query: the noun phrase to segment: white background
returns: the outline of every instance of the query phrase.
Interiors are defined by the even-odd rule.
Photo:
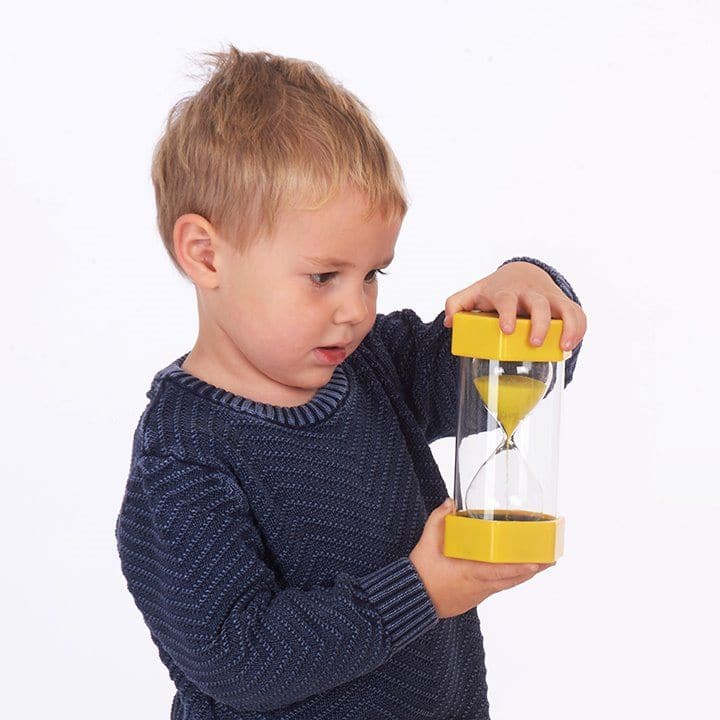
[[[411,202],[389,278],[381,278],[379,311],[411,306],[427,321],[443,308],[447,296],[493,271],[503,260],[522,253],[542,259],[567,276],[579,295],[590,324],[574,379],[564,397],[559,502],[567,521],[566,554],[553,569],[480,605],[493,720],[713,717],[718,666],[717,524],[720,496],[716,458],[718,250],[720,183],[720,4],[708,2],[302,2],[171,2],[15,4],[4,16],[2,35],[1,194],[3,207],[2,356],[2,560],[3,714],[8,717],[168,718],[173,688],[121,575],[113,531],[129,466],[131,440],[153,373],[193,346],[196,329],[195,292],[171,267],[156,230],[149,162],[171,104],[195,89],[193,57],[226,45],[314,60],[368,104],[404,168]],[[433,447],[449,484],[454,446],[450,439]]]

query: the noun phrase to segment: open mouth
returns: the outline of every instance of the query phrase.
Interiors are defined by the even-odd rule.
[[[346,346],[325,346],[316,348],[316,354],[320,357],[323,362],[329,362],[333,364],[337,364],[343,361],[347,355]]]

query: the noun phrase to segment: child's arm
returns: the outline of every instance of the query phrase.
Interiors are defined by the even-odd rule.
[[[238,479],[230,470],[196,465],[168,456],[143,455],[133,464],[128,490],[115,534],[127,584],[155,640],[190,682],[219,702],[244,712],[266,712],[276,710],[369,673],[440,620],[412,562],[406,556],[359,578],[340,572],[332,585],[307,588],[281,587],[266,558],[266,548]]]
[[[388,352],[392,364],[397,372],[404,396],[414,415],[423,429],[428,442],[455,434],[457,419],[457,379],[460,359],[451,354],[451,327],[445,327],[443,323],[445,312],[441,312],[430,322],[424,323],[412,309],[405,309],[384,315],[378,314],[372,333],[383,348]],[[579,300],[573,289],[564,277],[552,267],[538,260],[526,257],[517,257],[505,262],[523,261],[533,263],[546,271],[567,297],[580,305]],[[565,366],[565,387],[571,381],[582,341],[573,351]]]

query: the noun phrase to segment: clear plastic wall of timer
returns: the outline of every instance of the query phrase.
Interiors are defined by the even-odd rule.
[[[500,330],[498,314],[491,312],[457,312],[453,317],[452,353],[459,357],[458,410],[454,481],[455,512],[446,516],[444,546],[445,556],[489,562],[554,562],[563,552],[564,518],[557,516],[558,438],[565,365],[571,353],[561,350],[562,320],[553,319],[542,346],[530,345],[531,319],[518,316],[514,332],[507,335]]]

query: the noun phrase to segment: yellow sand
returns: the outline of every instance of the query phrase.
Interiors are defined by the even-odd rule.
[[[488,409],[497,419],[504,429],[509,438],[513,433],[523,418],[531,411],[544,395],[547,386],[541,381],[527,376],[515,375],[499,375],[497,379],[497,390],[496,395],[493,399],[496,403],[495,407],[490,405],[489,390],[489,376],[475,378],[474,382],[477,390]]]

